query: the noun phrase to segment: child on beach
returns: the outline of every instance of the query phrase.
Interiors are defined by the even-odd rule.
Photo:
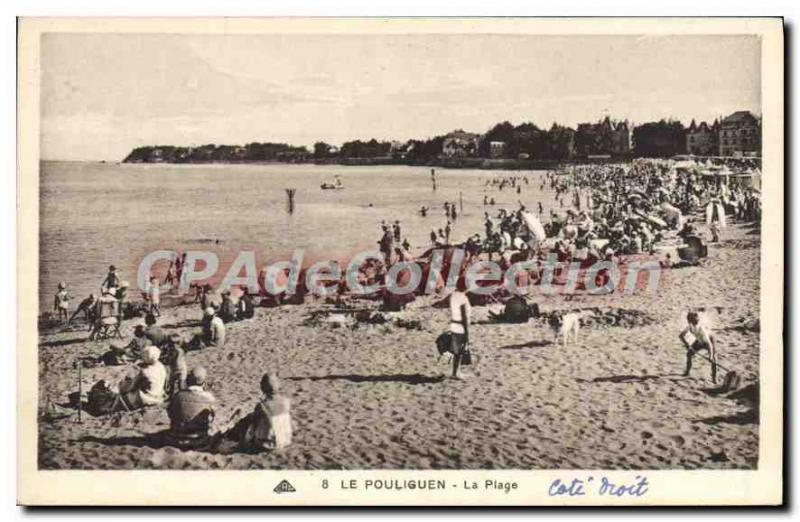
[[[60,282],[58,285],[58,290],[54,297],[54,312],[57,312],[59,320],[62,320],[67,323],[69,319],[68,308],[69,310],[69,302],[71,297],[67,291],[65,282]]]
[[[158,278],[152,275],[147,287],[147,298],[149,302],[150,313],[157,317],[160,317],[160,286]]]
[[[106,277],[101,284],[101,291],[105,289],[114,289],[118,287],[120,283],[120,279],[115,266],[110,264],[109,268],[108,273]]]
[[[716,384],[716,343],[714,337],[708,328],[704,325],[700,323],[698,312],[689,312],[687,315],[688,326],[680,333],[679,337],[687,351],[686,362],[686,366],[683,376],[689,376],[692,366],[692,360],[695,354],[705,349],[709,354],[709,358],[711,363],[711,372],[712,382]],[[690,344],[686,339],[690,333],[695,340]]]

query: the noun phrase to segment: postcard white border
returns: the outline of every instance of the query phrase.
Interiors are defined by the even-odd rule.
[[[25,505],[505,505],[717,505],[776,504],[782,503],[783,409],[783,246],[784,48],[781,18],[636,18],[557,18],[393,19],[247,18],[85,18],[79,19],[21,18],[18,37],[18,296],[18,416],[18,502]],[[753,34],[762,37],[763,199],[761,286],[761,394],[759,462],[758,470],[693,471],[511,470],[441,471],[421,470],[317,471],[39,471],[37,465],[37,412],[38,376],[36,315],[38,279],[39,57],[40,35],[45,32],[73,32],[235,34],[253,33],[318,34],[500,33],[505,34],[572,35],[648,34],[669,35]],[[343,479],[443,479],[447,484],[490,479],[519,482],[520,488],[514,492],[473,494],[460,487],[429,493],[413,491],[383,493],[320,488],[323,477],[333,484]],[[651,491],[642,498],[576,497],[548,497],[548,485],[556,478],[605,476],[621,482],[646,474]],[[278,495],[272,490],[281,479],[289,479],[297,492]]]

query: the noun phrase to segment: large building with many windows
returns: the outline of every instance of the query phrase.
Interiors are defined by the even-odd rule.
[[[748,111],[738,111],[720,121],[718,133],[718,148],[720,156],[761,156],[761,120]]]

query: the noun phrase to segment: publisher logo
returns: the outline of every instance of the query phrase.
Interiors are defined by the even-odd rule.
[[[282,480],[274,489],[273,491],[279,494],[283,493],[296,492],[295,488],[286,480]]]

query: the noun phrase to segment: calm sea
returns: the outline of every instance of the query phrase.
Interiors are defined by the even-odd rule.
[[[551,194],[540,194],[541,172],[525,172],[436,169],[437,191],[432,190],[430,168],[399,166],[356,167],[301,165],[144,165],[78,162],[42,162],[40,180],[40,279],[39,292],[43,311],[50,307],[59,281],[66,281],[73,296],[80,298],[97,291],[109,265],[114,263],[133,287],[141,257],[156,249],[183,251],[209,249],[219,252],[222,268],[243,248],[256,250],[259,268],[262,264],[289,258],[293,249],[304,248],[306,262],[322,259],[346,259],[355,251],[375,247],[380,235],[380,222],[400,220],[404,237],[408,237],[414,252],[428,247],[430,230],[445,226],[444,201],[455,202],[460,213],[450,238],[459,241],[476,232],[483,233],[483,214],[488,210],[494,214],[501,205],[516,209],[518,199],[532,209],[541,200],[547,212],[552,202]],[[522,193],[485,187],[485,182],[493,177],[527,175],[531,183],[522,185]],[[344,182],[345,190],[320,190],[320,183],[333,181],[336,174]],[[294,213],[288,213],[285,188],[296,188]],[[497,200],[494,209],[482,206],[484,193]],[[424,204],[432,208],[427,217],[420,217],[416,211]]]

